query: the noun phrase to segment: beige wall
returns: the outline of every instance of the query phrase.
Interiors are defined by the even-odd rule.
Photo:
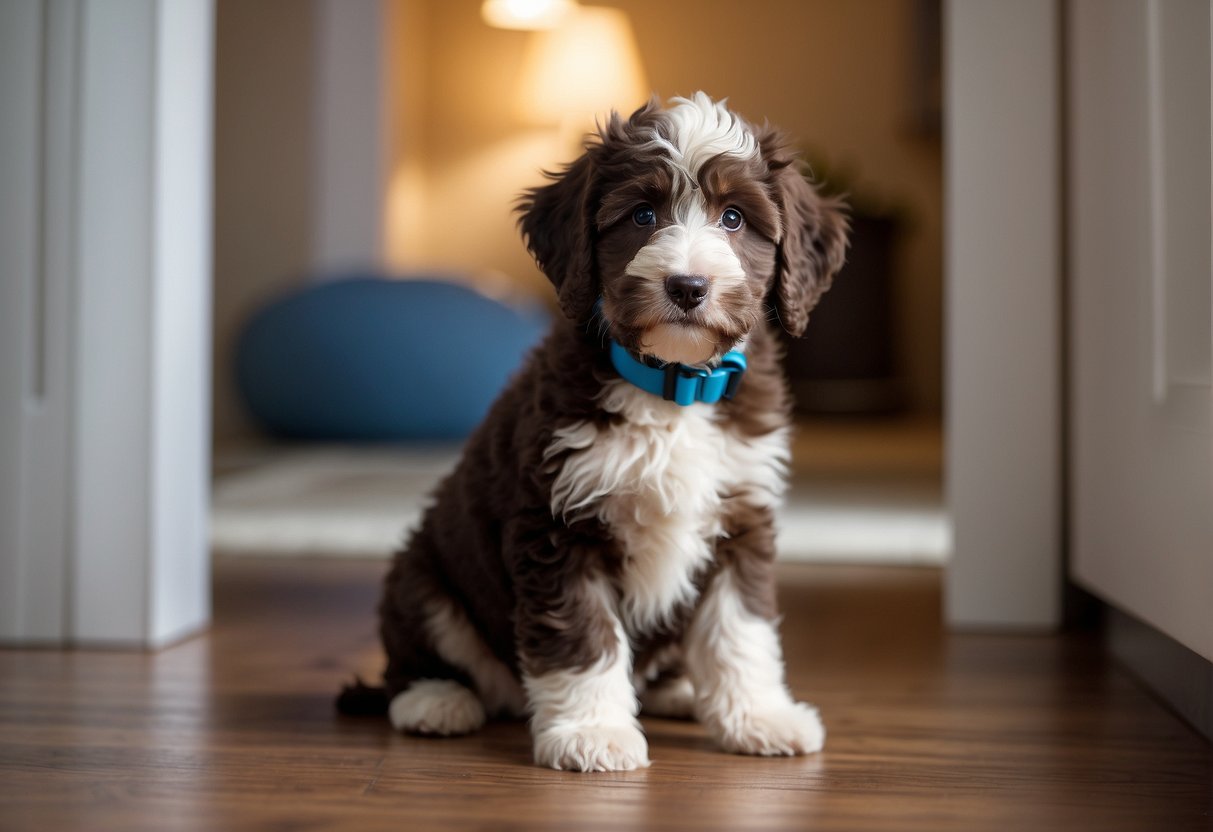
[[[937,413],[941,398],[941,155],[939,139],[922,139],[907,128],[914,0],[766,0],[742,5],[732,0],[609,0],[599,3],[624,9],[632,19],[652,89],[664,97],[703,89],[715,96],[726,96],[741,113],[782,126],[832,165],[854,170],[859,188],[906,208],[912,220],[899,261],[897,351],[917,409]],[[395,59],[396,177],[389,202],[389,250],[395,265],[504,271],[520,286],[543,291],[543,283],[520,243],[509,208],[520,189],[539,180],[537,170],[569,160],[572,151],[553,132],[526,128],[514,116],[511,103],[528,34],[488,28],[479,19],[479,0],[392,0]]]
[[[546,282],[529,259],[516,232],[511,207],[521,189],[538,181],[540,168],[557,164],[569,156],[551,130],[526,128],[513,117],[512,97],[527,34],[490,28],[480,21],[478,0],[395,0],[393,17],[396,36],[393,61],[396,68],[393,144],[397,154],[388,202],[388,251],[392,264],[403,268],[505,273],[531,292],[543,292]]]
[[[312,251],[313,165],[314,145],[311,104],[314,51],[314,17],[311,4],[291,0],[221,0],[217,3],[215,116],[213,416],[213,433],[218,442],[252,431],[237,397],[231,371],[235,339],[247,317],[269,298],[304,279]]]

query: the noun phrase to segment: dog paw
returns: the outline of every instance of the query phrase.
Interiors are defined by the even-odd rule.
[[[581,771],[625,771],[648,767],[647,741],[639,729],[629,724],[549,728],[537,733],[534,740],[535,762],[558,770]]]
[[[676,719],[688,719],[694,717],[695,693],[692,683],[687,677],[683,676],[644,690],[639,697],[642,713],[652,716]]]
[[[477,695],[463,685],[451,680],[422,679],[412,683],[407,689],[394,697],[389,706],[389,720],[397,730],[426,735],[455,736],[469,733],[481,727],[487,718],[484,708]]]
[[[788,702],[784,704],[766,706],[738,715],[715,726],[716,739],[725,750],[734,753],[767,756],[788,756],[817,752],[824,746],[825,729],[815,708],[804,703]]]

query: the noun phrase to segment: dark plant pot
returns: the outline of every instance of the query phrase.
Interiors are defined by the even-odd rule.
[[[805,335],[797,340],[784,334],[787,350],[786,366],[797,412],[807,414],[874,415],[895,413],[904,407],[904,395],[895,372],[893,352],[893,309],[892,296],[894,249],[900,226],[893,217],[853,214],[851,244],[846,264],[812,313]]]

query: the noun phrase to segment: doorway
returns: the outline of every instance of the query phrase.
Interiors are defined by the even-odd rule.
[[[321,2],[302,15],[295,4],[243,4],[219,0],[217,36],[216,242],[213,533],[217,554],[388,555],[457,453],[457,444],[300,444],[273,440],[250,418],[233,381],[238,335],[254,313],[284,294],[353,275],[406,280],[439,276],[510,304],[551,308],[551,291],[517,237],[510,208],[516,195],[575,154],[575,135],[592,125],[592,112],[573,122],[525,109],[520,98],[552,99],[557,90],[527,90],[542,34],[491,27],[481,16],[480,3],[419,0],[367,4],[330,16]],[[951,546],[942,485],[942,176],[939,6],[931,2],[888,2],[877,15],[841,2],[759,4],[738,22],[726,3],[605,4],[624,21],[622,53],[647,88],[666,96],[707,89],[759,123],[766,118],[793,134],[823,188],[850,196],[854,234],[851,262],[818,309],[806,343],[789,343],[788,368],[798,402],[792,490],[781,521],[780,556],[795,561],[941,566]],[[378,111],[341,128],[346,157],[325,152],[325,115],[353,93],[380,102]],[[339,259],[324,244],[364,211],[369,200],[380,208],[379,227]],[[362,194],[324,188],[340,167],[364,178]],[[714,59],[727,43],[747,51],[725,68]],[[353,153],[375,156],[380,180],[373,183]],[[781,78],[802,78],[793,95]],[[868,94],[848,94],[859,77]]]

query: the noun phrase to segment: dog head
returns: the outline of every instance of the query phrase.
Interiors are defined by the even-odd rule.
[[[563,312],[577,324],[588,324],[600,297],[610,336],[631,351],[668,362],[708,363],[740,344],[761,321],[774,316],[792,335],[802,335],[811,310],[845,260],[847,223],[841,201],[821,196],[799,172],[796,157],[778,131],[768,127],[757,130],[701,91],[689,99],[675,97],[667,110],[652,101],[625,120],[614,113],[586,143],[584,154],[561,172],[548,175],[552,182],[525,192],[520,204],[520,226],[530,252],[556,289]]]

